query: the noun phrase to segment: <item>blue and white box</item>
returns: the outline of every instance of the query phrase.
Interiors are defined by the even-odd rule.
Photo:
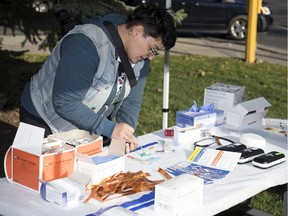
[[[62,178],[54,180],[47,182],[40,180],[42,184],[40,188],[40,194],[43,199],[51,203],[58,205],[63,208],[72,208],[77,206],[83,203],[87,197],[86,190],[85,191],[86,186],[90,181],[90,177],[78,171],[74,171],[69,177]]]
[[[214,127],[216,123],[217,117],[217,116],[216,112],[192,112],[188,110],[181,110],[176,113],[176,126],[183,128],[190,126],[199,126]]]

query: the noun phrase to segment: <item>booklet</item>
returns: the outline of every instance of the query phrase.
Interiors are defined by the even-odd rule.
[[[237,152],[233,152],[210,149],[206,148],[196,147],[190,156],[189,160],[180,162],[166,168],[166,171],[175,176],[177,176],[181,174],[186,173],[197,176],[204,179],[204,184],[210,184],[219,179],[223,178],[236,167],[242,153]]]

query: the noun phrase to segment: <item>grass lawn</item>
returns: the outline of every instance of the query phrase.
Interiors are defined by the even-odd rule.
[[[257,64],[247,64],[241,60],[229,58],[215,58],[196,56],[170,56],[170,76],[169,117],[168,126],[174,126],[176,111],[190,108],[195,100],[198,105],[202,105],[203,101],[205,87],[217,82],[235,85],[245,86],[245,100],[253,99],[262,96],[266,98],[272,105],[266,117],[281,118],[287,118],[287,68],[280,65],[272,64],[266,62]],[[0,56],[1,60],[0,69],[1,76],[0,81],[1,88],[0,93],[0,114],[3,116],[7,110],[18,106],[19,98],[25,82],[39,69],[46,56],[24,55],[21,53],[0,50]],[[163,81],[163,56],[159,56],[152,61],[151,69],[146,88],[139,121],[139,125],[136,132],[139,135],[162,129]],[[284,216],[283,207],[283,192],[286,186],[278,186],[263,192],[252,198],[250,206],[258,208],[277,216]],[[229,213],[225,215],[233,215]]]
[[[168,126],[174,126],[177,110],[189,109],[195,100],[199,106],[203,104],[204,92],[205,87],[217,82],[236,85],[245,86],[245,101],[263,96],[272,106],[268,112],[266,117],[283,118],[287,118],[287,68],[282,66],[268,63],[254,64],[247,64],[239,59],[225,58],[215,58],[196,56],[172,56],[170,59],[170,74],[169,107],[170,111],[169,116]],[[163,57],[153,59],[143,102],[142,111],[140,116],[139,125],[137,130],[138,134],[145,134],[162,128],[163,84]]]

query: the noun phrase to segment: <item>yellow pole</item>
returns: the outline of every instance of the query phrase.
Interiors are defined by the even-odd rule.
[[[257,8],[257,12],[259,15],[261,11],[262,1],[263,0],[258,0],[257,4],[258,3]]]
[[[258,8],[260,9],[258,2],[260,0],[247,0],[248,2],[248,25],[247,29],[246,48],[246,56],[245,58],[247,63],[253,63],[255,62],[256,50],[256,46],[257,28]]]

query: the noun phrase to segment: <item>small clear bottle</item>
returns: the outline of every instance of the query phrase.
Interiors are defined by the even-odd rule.
[[[172,148],[174,140],[174,130],[172,129],[165,129],[164,140],[164,148],[163,146],[164,153],[170,153],[174,150]]]

